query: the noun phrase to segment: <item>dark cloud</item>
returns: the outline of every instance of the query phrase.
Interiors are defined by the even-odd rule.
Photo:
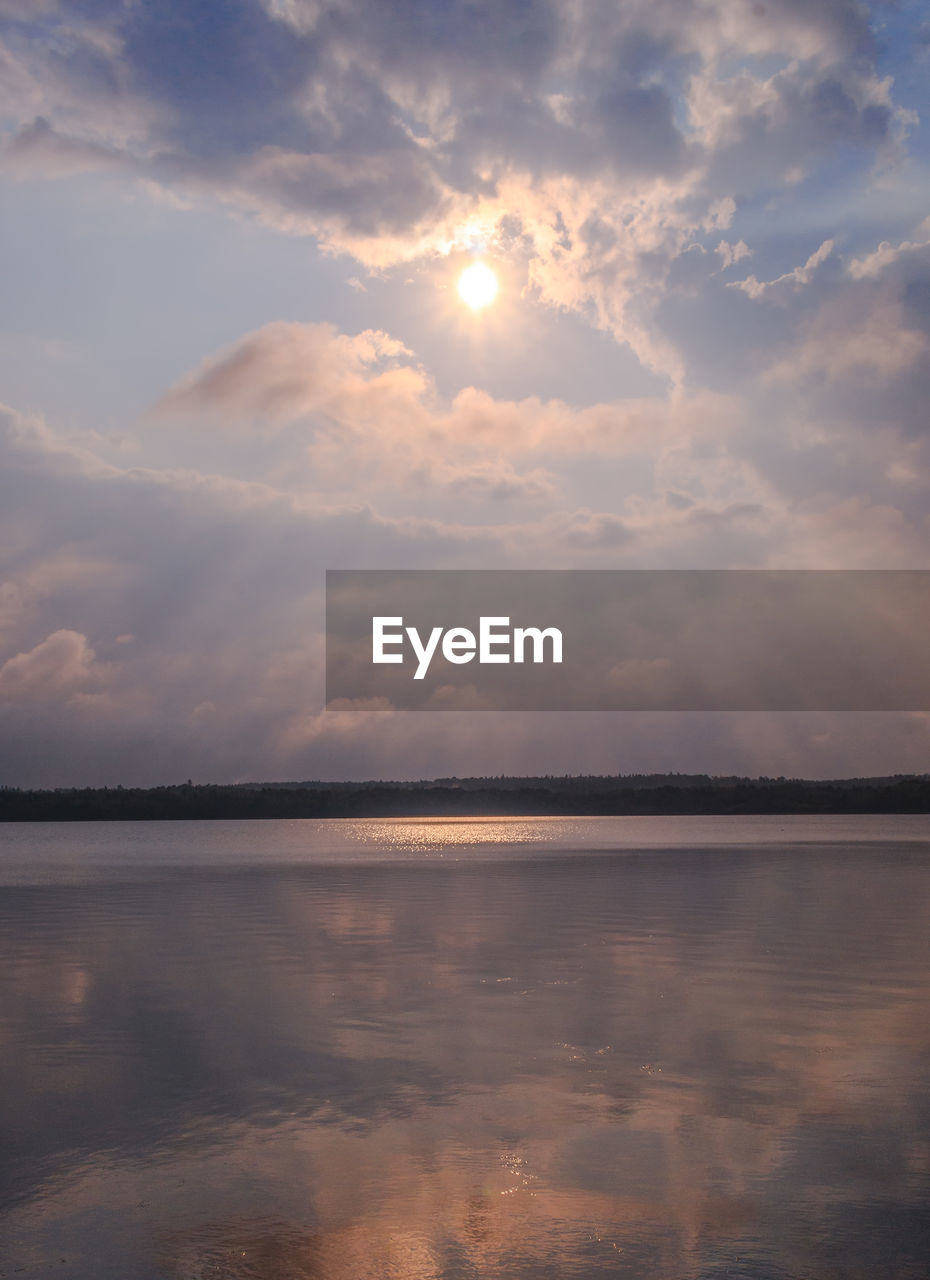
[[[7,55],[31,92],[19,94],[13,115],[35,105],[54,131],[77,144],[125,145],[128,165],[169,184],[207,189],[364,253],[359,243],[387,233],[416,242],[448,220],[451,202],[461,218],[475,202],[496,197],[504,179],[599,178],[621,190],[659,177],[698,189],[703,210],[718,196],[766,183],[837,145],[854,143],[873,150],[889,138],[895,113],[873,70],[867,15],[858,4],[744,6],[727,0],[705,7],[681,0],[649,5],[568,7],[536,0],[386,3],[260,0],[164,0],[130,6],[114,3],[38,9],[31,23],[6,18]],[[43,139],[21,131],[19,147],[39,150]],[[776,68],[763,75],[752,59]]]
[[[122,41],[119,56],[137,93],[165,105],[173,115],[170,136],[188,151],[208,155],[247,152],[268,144],[296,146],[308,138],[308,129],[300,127],[293,98],[317,70],[317,56],[313,42],[274,20],[255,0],[191,0],[181,5],[174,0],[156,0],[130,9],[116,20]]]

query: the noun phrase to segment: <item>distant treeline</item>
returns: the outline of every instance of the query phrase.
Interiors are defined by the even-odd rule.
[[[702,775],[647,775],[638,777],[444,779],[427,782],[280,783],[225,785],[179,785],[148,788],[98,788],[43,790],[0,789],[0,821],[318,818],[539,815],[788,814],[930,813],[930,776],[813,781],[760,778],[713,778]]]

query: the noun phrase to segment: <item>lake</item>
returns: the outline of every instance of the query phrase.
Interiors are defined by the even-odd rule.
[[[638,1280],[926,1280],[930,1255],[930,817],[751,817],[8,824],[0,827],[0,1273],[79,1280],[540,1280],[544,1277],[629,1277]]]

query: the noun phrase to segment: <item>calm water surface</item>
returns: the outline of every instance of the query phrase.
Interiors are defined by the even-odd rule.
[[[0,1273],[96,1280],[463,1280],[475,1278],[635,1277],[639,1280],[925,1280],[930,1271],[930,819],[818,818],[46,824],[0,825]]]

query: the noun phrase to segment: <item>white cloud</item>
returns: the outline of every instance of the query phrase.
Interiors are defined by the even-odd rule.
[[[0,666],[0,698],[35,698],[40,701],[70,695],[86,686],[94,677],[94,651],[89,647],[86,636],[71,630],[61,629],[53,633],[30,650],[11,657]]]
[[[742,280],[728,282],[728,287],[739,289],[755,300],[764,298],[775,301],[783,300],[798,289],[811,283],[817,271],[831,256],[835,248],[833,240],[827,240],[822,243],[816,251],[809,256],[805,263],[769,282],[761,282],[754,276],[747,277]],[[729,261],[735,261],[739,259],[733,258]]]

